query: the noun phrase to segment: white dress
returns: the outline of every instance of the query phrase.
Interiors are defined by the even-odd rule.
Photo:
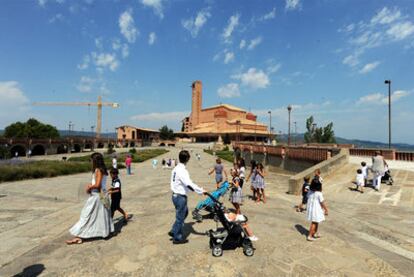
[[[82,238],[107,237],[112,232],[114,232],[114,226],[109,208],[105,207],[103,203],[100,198],[100,194],[98,190],[94,188],[91,193],[86,202],[81,212],[80,218],[78,222],[70,229],[70,233],[74,236]],[[106,175],[104,175],[101,182],[101,187],[102,191],[106,191]],[[95,174],[93,174],[92,180],[92,184],[95,184]]]
[[[325,220],[324,212],[322,208],[321,204],[324,200],[322,192],[316,191],[309,191],[308,195],[307,210],[307,220],[310,221],[319,223]]]

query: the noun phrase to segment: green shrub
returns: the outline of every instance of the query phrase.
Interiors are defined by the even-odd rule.
[[[137,150],[134,148],[133,148],[129,150],[129,153],[133,154],[137,153]]]

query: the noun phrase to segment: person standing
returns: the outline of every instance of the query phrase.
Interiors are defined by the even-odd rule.
[[[385,169],[385,161],[383,156],[382,156],[380,151],[376,151],[375,154],[376,155],[372,158],[372,162],[373,180],[373,186],[376,191],[379,191],[381,183],[382,176],[384,175]]]
[[[211,175],[214,171],[215,172],[216,188],[217,190],[220,186],[220,184],[223,180],[223,171],[226,179],[227,179],[227,174],[225,170],[224,171],[224,166],[222,165],[220,157],[216,159],[216,164],[212,170],[207,174]]]
[[[240,188],[244,188],[243,187],[245,181],[246,175],[246,168],[244,159],[241,158],[237,163],[238,163],[238,170],[240,181]]]
[[[104,161],[103,155],[99,153],[95,153],[91,155],[92,165],[92,182],[86,186],[86,191],[89,195],[89,196],[81,212],[80,219],[69,231],[75,238],[66,241],[67,244],[82,244],[83,239],[99,237],[105,238],[109,236],[111,232],[114,232],[114,226],[109,207],[104,203],[109,203],[109,198],[107,202],[105,201],[105,197],[103,193],[103,189],[105,186],[108,173]]]
[[[131,171],[132,158],[130,154],[128,154],[126,159],[125,162],[126,167],[127,171],[127,175],[131,175],[132,174]]]
[[[199,194],[205,194],[206,191],[202,188],[193,183],[186,168],[186,164],[187,164],[190,158],[190,153],[186,150],[182,150],[179,154],[179,163],[172,171],[170,185],[172,192],[172,201],[174,205],[176,213],[175,217],[175,221],[171,229],[167,234],[173,238],[173,244],[183,244],[189,241],[183,237],[182,229],[184,224],[185,219],[188,215],[187,198],[187,192],[190,190],[195,192]]]
[[[310,190],[308,194],[307,211],[307,220],[311,222],[307,239],[309,241],[313,241],[321,237],[318,231],[320,223],[325,220],[325,218],[328,214],[328,209],[325,202],[322,192],[322,184],[319,180],[314,178],[311,183]]]
[[[112,168],[117,169],[117,160],[115,155],[114,154],[112,161]]]

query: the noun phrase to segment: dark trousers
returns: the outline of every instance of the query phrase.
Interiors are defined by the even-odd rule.
[[[173,224],[171,232],[173,233],[173,239],[177,241],[184,239],[183,237],[182,230],[184,223],[185,220],[188,215],[187,198],[186,196],[177,194],[173,194],[172,197],[172,201],[175,207],[176,212],[176,216],[174,224]]]

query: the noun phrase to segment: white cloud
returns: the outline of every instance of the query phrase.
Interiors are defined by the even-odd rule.
[[[254,39],[250,41],[250,42],[247,48],[248,50],[252,50],[258,45],[262,42],[262,37],[258,37]]]
[[[121,52],[122,58],[125,58],[129,56],[129,48],[128,44],[124,43],[122,47]]]
[[[53,23],[58,21],[62,21],[64,20],[64,16],[62,14],[58,13],[56,14],[52,17],[49,19],[49,23]]]
[[[257,70],[256,68],[249,68],[247,72],[241,74],[233,75],[232,78],[235,79],[240,80],[241,84],[250,88],[255,89],[265,88],[271,83],[267,74],[261,70]]]
[[[132,16],[132,9],[128,9],[120,15],[119,20],[119,25],[121,34],[124,36],[129,43],[134,43],[139,33],[138,29],[135,26],[134,20]]]
[[[366,64],[359,72],[359,73],[364,74],[371,72],[373,70],[380,65],[380,62],[378,61],[374,61],[376,62]]]
[[[278,63],[273,65],[268,66],[266,71],[267,71],[268,74],[272,74],[278,72],[282,65],[280,64],[282,63]]]
[[[227,64],[233,61],[234,61],[234,53],[232,52],[226,52],[224,56],[224,63]]]
[[[188,113],[190,112],[180,112],[177,111],[173,112],[169,112],[161,113],[157,112],[145,114],[135,115],[130,118],[131,120],[138,121],[153,121],[162,122],[162,123],[167,121],[171,122],[172,121],[180,121],[190,114]]]
[[[370,105],[374,104],[379,105],[383,104],[388,104],[388,95],[379,93],[373,93],[375,94],[370,94],[362,97],[358,99],[357,104],[366,104]],[[411,94],[411,92],[403,90],[396,90],[398,91],[394,91],[391,95],[391,102],[395,102],[402,98],[407,96]]]
[[[25,113],[29,108],[29,100],[20,87],[19,83],[15,81],[0,81],[0,98],[2,99],[0,102],[0,122],[2,125],[6,122],[1,122],[6,119],[9,120],[19,118],[23,114],[27,114]]]
[[[260,22],[261,21],[269,20],[275,18],[276,14],[276,8],[274,7],[270,12],[266,14],[259,18]]]
[[[374,24],[388,24],[393,22],[401,17],[401,12],[396,8],[392,11],[391,11],[386,7],[385,7],[380,11],[371,19],[371,23]]]
[[[353,67],[359,64],[359,55],[356,53],[349,55],[343,59],[342,63],[349,66]]]
[[[300,0],[286,0],[285,5],[285,9],[288,10],[296,10],[301,8],[301,5]]]
[[[244,49],[246,45],[246,40],[242,39],[240,42],[239,48],[242,49]]]
[[[122,45],[120,40],[117,38],[115,39],[113,39],[112,44],[113,51],[114,49],[115,51],[121,49]]]
[[[163,0],[141,0],[141,2],[144,6],[152,8],[154,11],[154,13],[162,19],[163,19],[164,16],[163,11],[163,6],[162,4]]]
[[[149,34],[148,43],[149,45],[153,45],[155,42],[157,37],[155,33],[156,32],[152,32]]]
[[[44,7],[46,5],[47,1],[48,0],[38,0],[38,5]]]
[[[392,26],[387,30],[387,34],[392,38],[395,40],[402,40],[410,36],[414,33],[414,24],[408,21],[400,23],[398,23]]]
[[[88,68],[89,66],[90,61],[90,57],[89,55],[85,55],[83,58],[83,59],[82,63],[77,66],[79,69],[83,70]]]
[[[196,38],[200,30],[206,23],[208,19],[211,15],[208,8],[207,8],[198,12],[196,18],[195,16],[195,20],[193,17],[189,18],[190,19],[182,20],[182,26],[190,32],[192,37]]]
[[[223,38],[226,43],[231,43],[231,37],[234,30],[238,25],[240,16],[239,14],[235,14],[230,17],[228,21],[228,25],[224,28],[222,35]]]
[[[104,53],[100,53],[92,52],[91,55],[93,61],[95,65],[99,68],[108,68],[112,71],[115,71],[118,67],[119,66],[119,62],[117,59],[115,54]]]
[[[239,85],[236,83],[229,83],[224,86],[220,87],[217,91],[218,96],[222,98],[230,98],[239,97],[240,95]]]
[[[95,38],[95,46],[100,50],[104,49],[103,48],[103,38],[101,37],[97,38]]]
[[[93,87],[96,82],[96,80],[92,78],[86,76],[82,76],[77,86],[76,87],[80,92],[87,93],[92,91],[93,89]]]

